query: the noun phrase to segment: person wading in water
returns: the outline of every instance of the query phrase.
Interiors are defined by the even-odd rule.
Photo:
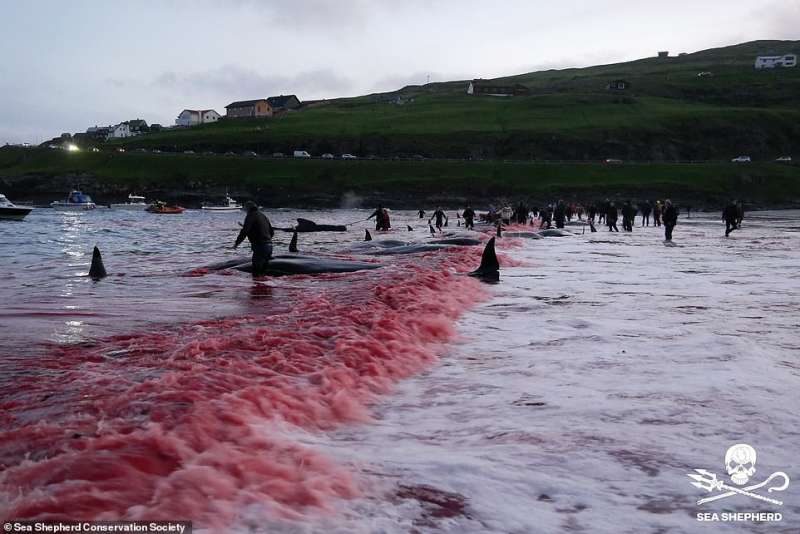
[[[255,277],[262,276],[265,271],[267,265],[272,256],[272,239],[274,231],[269,220],[263,213],[259,211],[258,206],[253,201],[248,201],[245,205],[247,212],[244,222],[233,246],[234,250],[240,245],[245,238],[249,239],[252,251],[252,275]]]
[[[444,211],[439,206],[437,209],[429,219],[429,226],[434,217],[436,220],[436,228],[440,231],[442,230],[442,226],[447,224],[448,218]]]
[[[664,228],[665,226],[665,239],[668,243],[672,241],[672,232],[677,223],[678,215],[678,209],[672,205],[671,201],[668,198],[664,203],[664,209],[662,217]]]
[[[464,219],[464,225],[466,229],[474,229],[474,221],[475,213],[473,209],[468,205],[464,211],[462,215]]]

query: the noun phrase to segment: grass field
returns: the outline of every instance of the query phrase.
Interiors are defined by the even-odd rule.
[[[667,160],[728,159],[744,153],[764,160],[798,151],[800,135],[800,68],[757,71],[752,67],[757,54],[800,53],[800,41],[761,41],[664,59],[652,58],[612,65],[525,74],[504,79],[510,83],[522,83],[530,89],[530,96],[508,98],[472,97],[465,94],[467,81],[439,83],[408,87],[392,93],[321,102],[283,116],[267,119],[237,119],[186,129],[165,131],[113,143],[120,146],[202,151],[253,150],[263,154],[305,149],[317,154],[326,152],[389,155],[418,153],[430,157],[468,158],[569,159],[597,160],[607,158]],[[605,85],[617,78],[630,82],[629,91],[608,91]],[[699,72],[711,72],[713,76],[697,77]],[[402,104],[392,103],[398,96]]]

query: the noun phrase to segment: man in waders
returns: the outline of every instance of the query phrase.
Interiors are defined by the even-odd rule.
[[[245,237],[249,240],[252,251],[252,273],[253,277],[262,276],[265,271],[267,265],[272,256],[272,239],[274,231],[268,218],[258,210],[258,206],[253,201],[248,201],[245,205],[247,212],[244,222],[233,247],[235,249],[241,244]]]

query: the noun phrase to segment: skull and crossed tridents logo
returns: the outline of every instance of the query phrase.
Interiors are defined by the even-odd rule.
[[[781,501],[754,492],[759,489],[769,485],[767,493],[782,491],[789,486],[789,478],[786,473],[779,471],[772,474],[763,482],[742,487],[736,487],[746,485],[756,472],[757,453],[753,447],[747,444],[742,443],[731,446],[725,454],[725,465],[726,471],[735,486],[726,485],[723,480],[717,480],[717,475],[704,469],[695,469],[695,473],[687,474],[693,481],[691,485],[709,492],[718,491],[716,495],[703,498],[697,501],[699,505],[738,495],[743,495],[755,499],[777,505],[783,505]],[[781,484],[772,481],[777,478],[783,479]]]

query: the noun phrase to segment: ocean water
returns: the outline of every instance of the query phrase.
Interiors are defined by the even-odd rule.
[[[794,479],[784,491],[759,492],[784,502],[779,506],[739,495],[699,506],[695,501],[710,494],[690,485],[687,473],[706,468],[730,485],[723,456],[730,445],[747,442],[759,452],[753,484],[780,470],[798,479],[800,390],[799,213],[786,211],[749,213],[742,228],[727,239],[717,213],[680,218],[673,246],[664,246],[661,229],[636,227],[632,234],[586,233],[574,225],[572,237],[538,239],[500,238],[501,283],[488,286],[458,274],[476,267],[482,247],[457,248],[417,255],[378,258],[385,266],[377,271],[253,281],[247,274],[224,272],[185,277],[193,268],[233,257],[231,246],[241,215],[191,212],[176,217],[105,211],[68,215],[41,209],[24,222],[3,224],[0,300],[7,303],[0,316],[0,518],[191,518],[201,530],[220,532],[702,532],[796,532],[800,513],[800,492]],[[300,234],[300,251],[365,258],[357,245],[368,223],[356,223],[348,233]],[[368,211],[340,210],[329,212],[270,212],[274,225],[287,227],[296,216],[338,224],[366,218]],[[698,512],[769,511],[783,514],[779,523],[700,523]],[[409,212],[395,212],[392,233],[375,238],[427,241],[427,226]],[[85,277],[94,244],[100,246],[110,277],[96,284]]]

